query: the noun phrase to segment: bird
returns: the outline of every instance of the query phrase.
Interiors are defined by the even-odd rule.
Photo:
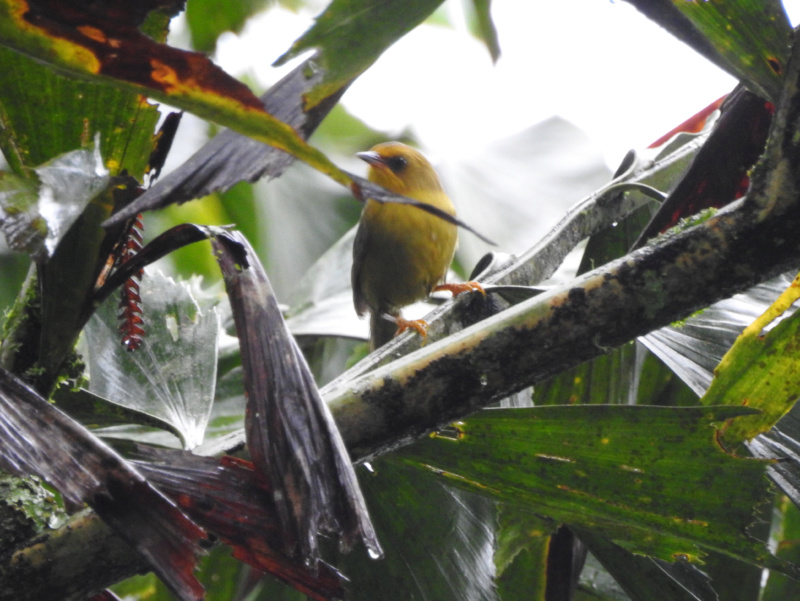
[[[387,342],[396,334],[412,327],[425,338],[427,325],[421,320],[405,320],[401,314],[401,308],[426,298],[435,289],[447,289],[456,294],[464,289],[477,289],[472,282],[462,289],[459,285],[442,285],[456,249],[458,236],[457,226],[414,205],[378,201],[368,197],[362,211],[354,243],[351,277],[355,310],[360,317],[370,312],[370,351],[374,350]],[[399,142],[384,142],[356,155],[369,165],[367,177],[371,181],[392,192],[430,205],[452,216],[456,214],[455,207],[443,188],[436,172],[427,159],[418,150]]]

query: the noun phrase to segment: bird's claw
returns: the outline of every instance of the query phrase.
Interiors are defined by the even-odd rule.
[[[401,317],[396,317],[395,319],[397,326],[397,331],[395,336],[399,335],[408,329],[412,329],[419,333],[424,342],[427,337],[427,332],[428,326],[427,322],[421,319],[415,320],[407,320]]]
[[[480,283],[476,281],[470,281],[468,282],[460,283],[440,284],[434,287],[433,291],[448,291],[452,293],[453,297],[455,297],[462,293],[467,292],[478,291],[486,298],[486,292]]]

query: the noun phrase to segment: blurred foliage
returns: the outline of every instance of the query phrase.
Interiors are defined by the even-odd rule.
[[[187,2],[185,14],[191,35],[192,47],[201,52],[210,53],[214,51],[218,37],[225,32],[239,33],[249,18],[270,4],[270,0],[243,0],[236,2],[219,2],[203,0],[192,0]],[[299,2],[285,2],[286,5],[297,5]]]

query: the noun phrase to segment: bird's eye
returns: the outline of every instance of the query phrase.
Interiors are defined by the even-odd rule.
[[[408,161],[403,157],[398,155],[390,157],[386,160],[386,164],[393,173],[398,174],[402,172],[408,165]]]

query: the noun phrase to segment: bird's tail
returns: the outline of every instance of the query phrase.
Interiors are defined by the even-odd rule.
[[[370,342],[369,347],[371,352],[385,344],[393,338],[397,330],[397,326],[394,322],[389,320],[384,317],[377,311],[370,311]]]

